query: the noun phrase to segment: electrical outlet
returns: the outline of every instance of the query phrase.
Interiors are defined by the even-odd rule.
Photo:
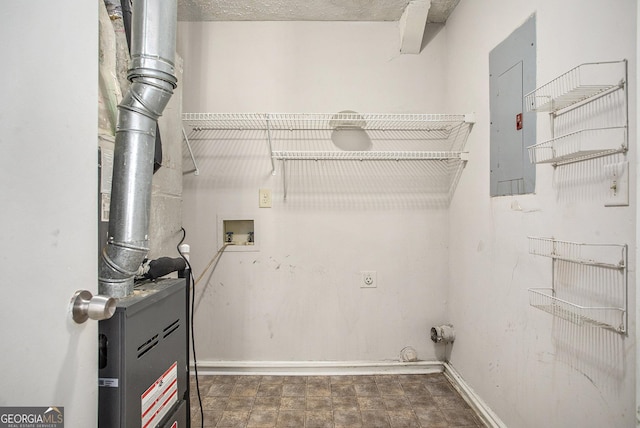
[[[377,278],[376,271],[361,271],[361,280],[360,287],[363,288],[376,288],[377,286]]]
[[[272,196],[271,189],[259,189],[259,207],[262,208],[271,208],[272,206]]]

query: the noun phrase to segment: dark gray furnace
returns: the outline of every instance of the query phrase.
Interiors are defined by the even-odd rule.
[[[189,400],[187,279],[179,278],[145,282],[135,287],[133,294],[118,300],[116,311],[112,318],[99,322],[99,428],[161,427],[189,427]]]

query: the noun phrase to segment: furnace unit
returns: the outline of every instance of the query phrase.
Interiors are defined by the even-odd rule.
[[[189,426],[188,317],[188,284],[186,278],[180,278],[145,282],[136,286],[132,295],[119,299],[114,317],[99,323],[99,416],[98,427],[103,428],[150,428],[155,427],[180,428]]]

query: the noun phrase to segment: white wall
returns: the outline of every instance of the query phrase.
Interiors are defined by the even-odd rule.
[[[450,209],[450,276],[449,313],[458,333],[451,357],[452,363],[471,386],[510,427],[575,427],[634,426],[635,348],[635,194],[636,122],[630,123],[631,206],[622,208],[604,208],[601,190],[603,183],[597,169],[603,167],[599,160],[555,169],[548,165],[537,165],[536,194],[523,196],[489,198],[489,52],[535,12],[537,27],[537,79],[539,86],[583,62],[629,59],[630,89],[636,86],[636,1],[628,0],[612,4],[595,1],[527,1],[496,0],[488,2],[461,2],[446,25],[447,53],[446,69],[447,109],[477,111],[477,122],[469,139],[470,161],[462,177]],[[551,236],[568,241],[629,244],[629,271],[630,333],[628,337],[603,330],[576,326],[528,306],[527,288],[551,286],[551,260],[528,254],[527,236]],[[538,114],[538,143],[549,138],[549,117]],[[629,91],[629,118],[636,117],[636,92]]]
[[[273,178],[264,134],[254,135],[250,142],[231,133],[225,142],[192,141],[201,170],[201,175],[184,177],[184,221],[196,276],[200,274],[219,246],[217,216],[236,215],[255,219],[259,252],[225,252],[214,273],[199,284],[196,315],[196,338],[199,360],[396,360],[402,347],[414,346],[423,360],[441,358],[428,338],[429,326],[445,321],[448,219],[445,207],[431,203],[416,183],[426,178],[412,167],[320,163],[293,167],[297,179],[290,182],[287,202],[283,201],[281,169]],[[348,109],[363,112],[403,113],[408,112],[443,113],[443,39],[438,34],[421,55],[399,56],[399,33],[396,23],[305,23],[299,22],[241,23],[179,23],[178,52],[184,57],[184,112],[335,112]],[[360,270],[377,270],[378,289],[360,289],[358,282]],[[273,189],[273,208],[258,209],[258,188]]]
[[[81,288],[97,293],[97,148],[98,2],[6,2],[0,15],[0,51],[4,65],[0,71],[3,87],[0,108],[0,192],[2,199],[0,245],[0,264],[2,268],[2,309],[0,319],[3,350],[0,360],[0,406],[64,406],[67,427],[91,427],[97,425],[97,322],[76,325],[71,319],[68,306],[73,293]],[[26,26],[37,30],[25,31]]]
[[[443,66],[441,62],[442,40],[436,40],[419,56],[399,55],[399,32],[397,23],[265,22],[215,22],[193,23],[180,22],[177,48],[185,63],[184,112],[335,112],[346,109],[364,112],[421,112],[440,107],[443,94],[442,80]]]

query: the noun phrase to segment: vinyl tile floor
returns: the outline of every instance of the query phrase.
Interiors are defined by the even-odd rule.
[[[443,374],[421,374],[417,375],[325,376],[268,376],[200,375],[199,380],[204,416],[203,425],[195,389],[195,377],[191,377],[191,393],[192,427],[293,428],[418,428],[485,427],[480,419],[449,383]]]

